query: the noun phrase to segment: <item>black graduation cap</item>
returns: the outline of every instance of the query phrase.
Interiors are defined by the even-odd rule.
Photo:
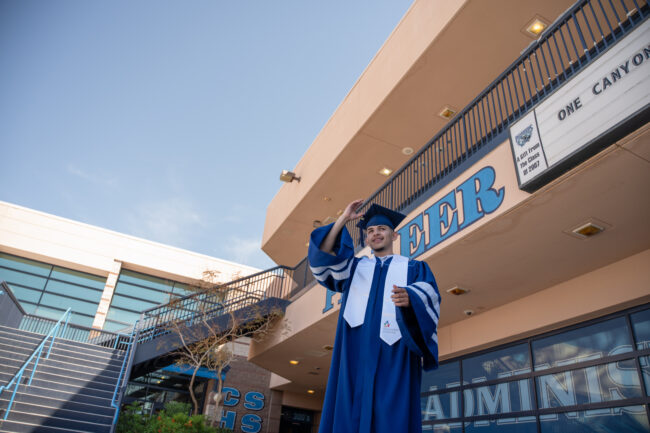
[[[385,225],[394,230],[406,216],[403,214],[373,203],[364,214],[357,224],[361,231],[365,230],[368,226]]]
[[[364,242],[363,230],[370,226],[385,225],[394,230],[406,216],[403,214],[377,204],[373,203],[364,214],[358,222],[357,226],[360,230],[360,245],[363,246]]]

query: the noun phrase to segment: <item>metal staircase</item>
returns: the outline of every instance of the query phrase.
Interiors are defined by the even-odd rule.
[[[108,348],[59,338],[54,343],[48,359],[40,358],[30,387],[23,380],[18,387],[7,420],[2,421],[0,416],[0,432],[17,433],[110,432],[115,410],[111,404],[125,354],[124,350]],[[0,383],[7,383],[22,366],[25,361],[44,338],[44,335],[8,327],[0,326]],[[12,393],[5,391],[0,396],[0,415],[4,416],[5,411],[11,399]],[[31,375],[34,364],[34,360],[25,369],[25,377]]]

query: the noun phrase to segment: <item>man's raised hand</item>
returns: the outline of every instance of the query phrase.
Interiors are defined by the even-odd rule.
[[[348,204],[343,212],[340,217],[340,218],[344,224],[351,220],[360,217],[364,214],[357,212],[363,203],[364,199],[357,199]]]

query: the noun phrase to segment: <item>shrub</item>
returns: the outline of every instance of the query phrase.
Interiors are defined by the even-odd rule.
[[[190,404],[171,401],[166,404],[164,410],[157,414],[150,416],[140,414],[141,408],[138,403],[134,403],[124,408],[120,415],[117,426],[116,433],[230,433],[233,431],[229,429],[211,427],[207,425],[204,415],[188,415],[190,408]]]

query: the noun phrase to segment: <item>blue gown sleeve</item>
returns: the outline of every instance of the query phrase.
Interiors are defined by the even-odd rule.
[[[397,316],[403,338],[409,349],[422,357],[424,370],[431,370],[438,367],[438,347],[437,328],[440,312],[440,294],[434,277],[426,262],[414,262],[416,267],[414,281],[405,288],[409,294],[411,306],[404,308],[397,308]]]
[[[345,283],[350,276],[354,261],[354,251],[353,240],[344,226],[334,246],[335,255],[329,254],[320,250],[320,246],[329,232],[334,223],[316,229],[312,232],[309,243],[308,256],[310,267],[312,273],[319,283],[328,289],[339,292],[343,291]]]

